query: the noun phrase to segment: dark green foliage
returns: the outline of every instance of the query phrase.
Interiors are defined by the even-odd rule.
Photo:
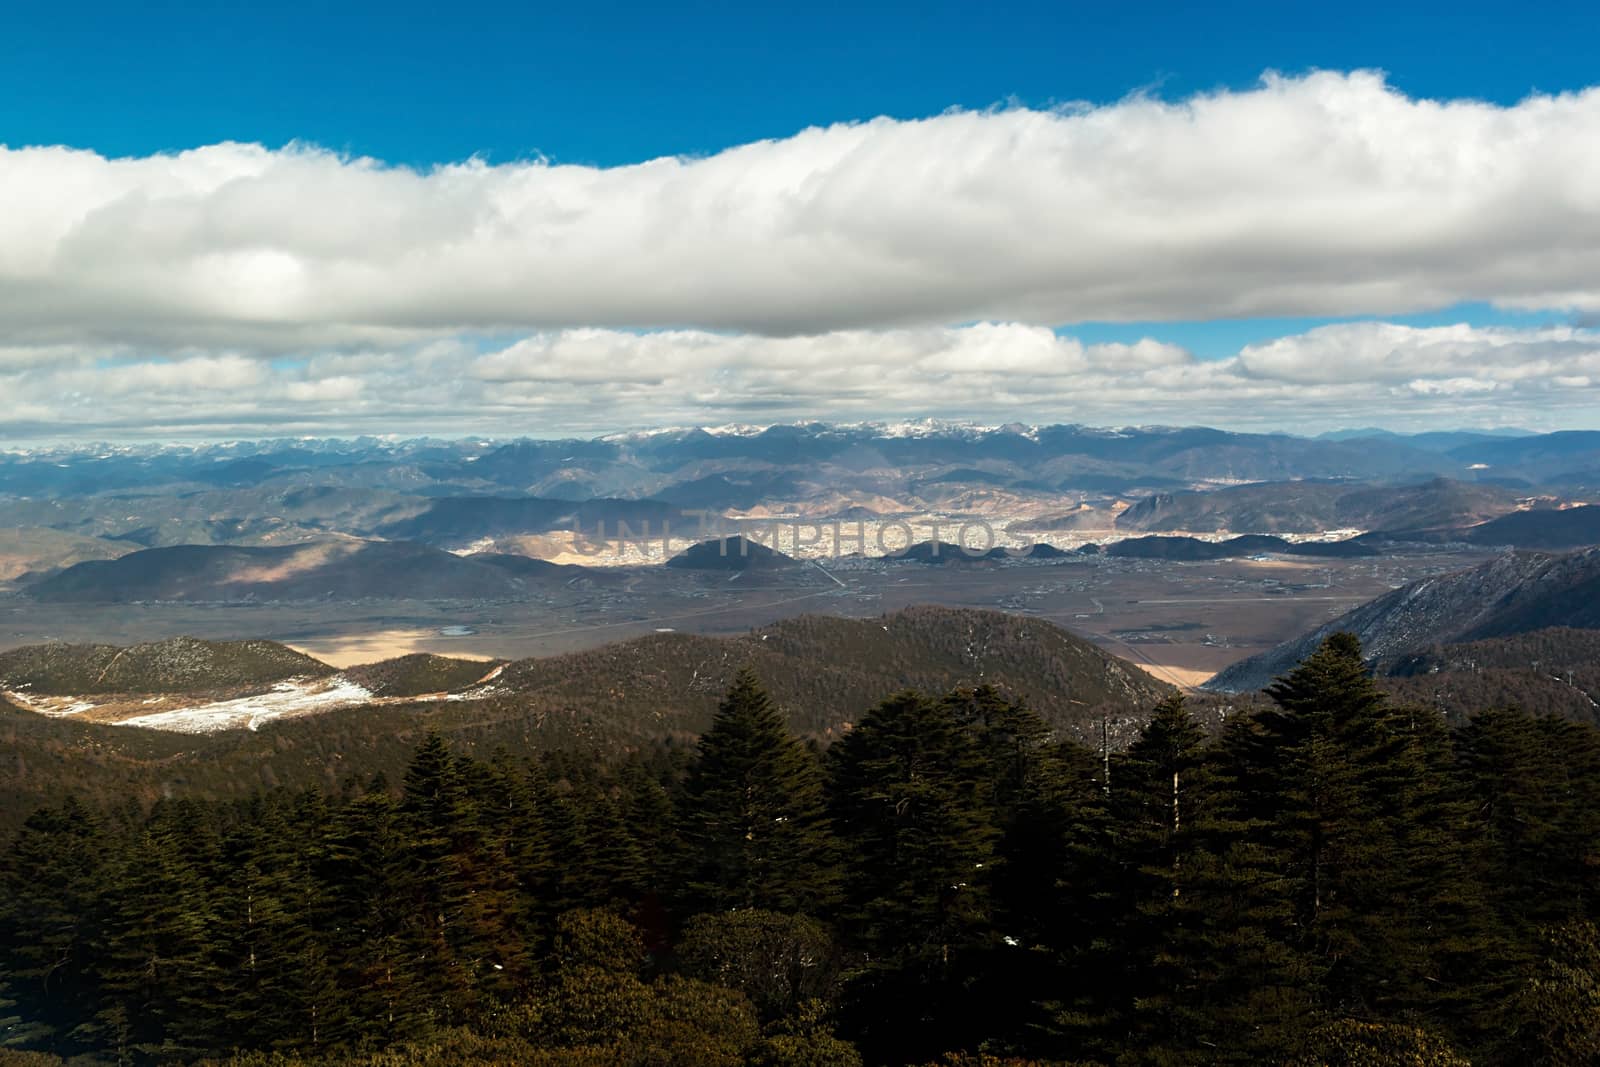
[[[377,696],[413,696],[454,691],[469,687],[490,673],[497,664],[422,653],[415,653],[380,662],[348,668],[342,673]]]
[[[97,807],[70,798],[26,816],[0,862],[0,1063],[19,1048],[86,1063],[421,1064],[858,1067],[863,1064],[1389,1064],[1430,1067],[1592,1064],[1600,1054],[1600,734],[1588,726],[1506,710],[1479,713],[1453,736],[1435,710],[1393,703],[1364,673],[1354,639],[1336,637],[1273,688],[1270,705],[1243,704],[1210,739],[1182,698],[1163,700],[1112,766],[995,688],[895,695],[868,712],[817,760],[750,676],[736,679],[697,750],[670,742],[608,758],[589,750],[490,746],[481,760],[436,733],[407,737],[403,781],[338,777],[324,790],[251,789],[223,802],[185,795]]]
[[[13,688],[27,687],[40,694],[84,695],[118,693],[206,692],[264,685],[294,677],[319,677],[335,673],[332,667],[278,643],[267,641],[208,641],[190,637],[179,637],[125,648],[105,645],[50,644],[24,647],[0,653],[0,681]]]
[[[1207,799],[1197,828],[1202,850],[1178,885],[1183,892],[1173,916],[1186,931],[1159,960],[1181,964],[1176,979],[1196,990],[1173,1018],[1175,1041],[1205,1047],[1226,1041],[1250,1059],[1297,1047],[1321,1018],[1462,1018],[1467,1004],[1493,1004],[1479,984],[1501,958],[1495,920],[1472,880],[1467,810],[1454,800],[1448,740],[1435,714],[1392,707],[1366,674],[1355,638],[1340,633],[1268,691],[1275,704],[1229,726],[1208,769]],[[1489,1028],[1480,1012],[1473,1035]]]
[[[765,1020],[789,1019],[798,1016],[808,1004],[830,1004],[837,994],[841,967],[840,952],[828,930],[813,918],[749,909],[723,914],[695,916],[685,927],[678,950],[681,965],[688,975],[744,992]]]
[[[1415,1026],[1366,1022],[1346,1019],[1318,1027],[1307,1040],[1310,1051],[1293,1061],[1293,1067],[1470,1067],[1470,1061],[1460,1055],[1440,1036]]]
[[[1165,1049],[1191,1047],[1207,1026],[1197,1006],[1212,975],[1207,964],[1205,885],[1217,874],[1215,861],[1200,851],[1210,814],[1204,733],[1190,715],[1181,695],[1160,703],[1136,742],[1114,762],[1111,806],[1119,867],[1112,902],[1116,959],[1109,962],[1108,973],[1121,975],[1107,1014],[1111,1032],[1131,1036],[1142,1048]]]
[[[1472,829],[1487,848],[1496,876],[1487,882],[1505,910],[1527,930],[1600,914],[1600,737],[1595,730],[1551,718],[1541,718],[1514,711],[1492,711],[1474,717],[1462,732],[1458,748],[1473,800]]]
[[[70,796],[59,809],[40,809],[29,818],[0,865],[0,942],[10,947],[0,978],[6,982],[8,1008],[49,1002],[59,1007],[54,1020],[85,1020],[93,1014],[99,995],[94,952],[104,935],[102,903],[106,868],[105,841],[99,820]],[[0,1044],[24,1043],[67,1049],[74,1047],[66,1027],[32,1014],[26,1020],[20,1015],[0,1032]]]
[[[1541,960],[1531,976],[1515,996],[1511,1013],[1516,1025],[1508,1056],[1524,1063],[1569,1067],[1600,1062],[1600,929],[1592,922],[1572,922],[1548,931]]]
[[[683,784],[677,828],[686,856],[678,894],[688,912],[759,908],[773,911],[818,913],[836,896],[835,845],[827,824],[821,770],[815,757],[789,733],[783,720],[752,674],[741,673],[724,699]]]
[[[876,956],[947,956],[952,946],[963,946],[983,936],[989,925],[989,883],[997,834],[991,807],[992,785],[975,738],[950,707],[908,691],[883,702],[828,751],[832,816],[846,855],[845,900],[840,914],[855,940]]]
[[[130,799],[147,806],[169,793],[208,799],[245,799],[256,791],[281,787],[338,793],[350,779],[382,772],[398,782],[420,738],[436,729],[458,753],[485,761],[502,748],[525,758],[535,753],[648,751],[671,741],[680,753],[691,751],[742,666],[756,670],[788,728],[799,737],[826,744],[887,693],[909,685],[933,694],[984,679],[1029,697],[1035,710],[1065,736],[1077,736],[1107,713],[1128,723],[1168,691],[1162,682],[1050,623],[989,612],[918,607],[868,620],[810,616],[785,620],[748,635],[725,638],[660,633],[584,652],[517,661],[506,666],[482,699],[347,708],[266,723],[257,731],[182,734],[23,713],[0,700],[0,838],[14,834],[27,814],[76,790],[87,803],[108,804]],[[88,670],[65,652],[54,662],[76,680],[65,691],[81,695],[120,650],[105,647]],[[410,672],[401,660],[360,670],[375,683]],[[431,689],[444,680],[429,670],[400,687]],[[301,658],[285,674],[329,673],[332,669]],[[20,650],[32,658],[63,645]]]

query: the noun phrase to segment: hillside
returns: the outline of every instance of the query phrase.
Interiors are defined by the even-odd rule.
[[[199,692],[269,684],[295,677],[320,677],[334,674],[334,668],[282,645],[267,641],[212,642],[186,636],[124,648],[105,645],[46,644],[0,652],[0,687],[50,695],[79,696],[113,693]]]
[[[482,680],[495,669],[497,663],[448,657],[424,653],[412,653],[394,659],[351,667],[340,673],[376,697],[403,697],[463,690]]]
[[[799,565],[795,559],[760,543],[738,535],[697,543],[669,559],[665,565],[676,569],[730,571],[765,570],[789,568]]]
[[[139,492],[57,499],[0,499],[0,525],[44,527],[81,536],[115,539],[123,550],[193,544],[292,544],[336,535],[369,536],[376,528],[426,509],[429,501],[388,490],[337,487],[323,484],[209,488],[217,471],[205,468],[194,476],[209,487],[197,490],[187,485]]]
[[[36,804],[69,791],[147,802],[164,795],[237,796],[264,785],[334,787],[381,770],[397,778],[412,747],[430,729],[437,729],[465,751],[487,754],[502,745],[516,751],[596,746],[614,754],[661,737],[686,743],[706,727],[723,692],[741,667],[753,667],[797,730],[826,740],[893,692],[912,686],[932,693],[987,681],[1021,697],[1069,734],[1098,744],[1098,719],[1109,716],[1114,744],[1125,743],[1168,688],[1140,670],[1048,622],[990,612],[919,608],[868,620],[804,616],[731,639],[659,634],[586,652],[511,663],[488,684],[493,695],[482,699],[343,708],[262,723],[259,729],[193,734],[115,726],[0,707],[0,833],[10,829]],[[350,678],[425,693],[442,679],[470,686],[492,668],[406,660],[348,671]],[[57,680],[84,681],[58,669]]]
[[[28,574],[55,571],[84,561],[113,559],[135,549],[137,545],[40,527],[0,528],[0,582],[10,581]]]
[[[693,531],[699,524],[698,516],[686,516],[678,506],[654,500],[623,500],[600,498],[581,501],[528,497],[451,497],[434,501],[423,513],[380,527],[379,532],[387,538],[432,544],[463,545],[486,539],[557,530],[579,530],[605,537],[618,537],[619,524],[624,524],[636,535],[660,537],[666,525],[681,532]]]
[[[113,560],[84,562],[27,586],[28,595],[47,602],[219,601],[396,598],[504,599],[521,595],[544,575],[565,574],[567,569],[520,557],[486,556],[461,557],[425,546],[406,542],[335,541],[275,547],[208,546],[192,545],[142,550]]]
[[[1331,542],[1313,541],[1293,543],[1272,535],[1242,535],[1220,541],[1208,541],[1188,536],[1153,536],[1129,538],[1106,545],[1101,549],[1105,555],[1115,557],[1188,561],[1207,561],[1261,554],[1332,557],[1373,556],[1379,554],[1375,547],[1355,539]]]
[[[1021,696],[1051,721],[1068,728],[1083,728],[1102,710],[1133,717],[1167,690],[1163,684],[1084,640],[1048,623],[999,613],[927,607],[866,620],[803,615],[737,638],[712,638],[665,633],[574,655],[519,661],[510,665],[495,684],[536,705],[588,714],[608,705],[613,715],[630,709],[665,728],[693,733],[703,727],[722,692],[742,666],[754,669],[798,730],[826,734],[887,694],[906,688],[934,691],[989,682]]]
[[[1298,481],[1249,484],[1211,490],[1154,494],[1134,504],[1116,518],[1118,528],[1154,532],[1166,531],[1277,533],[1307,533],[1335,529],[1411,531],[1467,527],[1510,512],[1517,506],[1517,494],[1508,488],[1437,478],[1421,484],[1396,486],[1363,486],[1340,482]]]
[[[1558,550],[1600,544],[1600,506],[1539,509],[1510,514],[1465,531],[1463,539],[1475,544],[1490,546],[1507,546],[1521,549]]]
[[[1434,646],[1376,664],[1384,686],[1399,698],[1440,706],[1453,715],[1463,708],[1518,707],[1600,725],[1600,631],[1554,627],[1510,636]]]
[[[1556,626],[1586,629],[1600,628],[1600,548],[1561,556],[1526,553],[1512,553],[1470,569],[1418,581],[1377,598],[1308,633],[1226,668],[1204,685],[1209,689],[1226,692],[1251,691],[1266,685],[1316,648],[1328,634],[1349,630],[1360,638],[1369,661],[1392,659],[1436,645],[1530,632]]]

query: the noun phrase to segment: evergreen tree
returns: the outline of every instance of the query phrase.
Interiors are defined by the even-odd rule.
[[[1385,728],[1389,709],[1363,667],[1358,641],[1350,634],[1337,634],[1268,691],[1276,706],[1259,711],[1241,728],[1227,731],[1216,771],[1219,821],[1213,823],[1215,864],[1204,872],[1213,921],[1226,916],[1226,927],[1215,929],[1224,966],[1208,993],[1230,998],[1231,1004],[1207,1006],[1214,1025],[1245,1029],[1275,1054],[1289,1048],[1318,1012],[1339,1016],[1369,1013],[1377,984],[1390,979],[1385,956],[1394,934],[1395,914],[1383,885],[1396,860],[1391,801],[1368,787],[1367,775],[1393,756],[1397,744]]]
[[[585,908],[608,908],[625,913],[638,903],[649,879],[642,853],[630,829],[624,822],[610,791],[609,783],[596,783],[573,797],[573,806],[578,814],[579,847],[575,854],[569,881],[578,902]]]
[[[430,733],[416,750],[406,772],[399,814],[407,858],[407,884],[414,918],[409,932],[412,945],[425,962],[422,973],[440,1023],[459,1023],[485,1006],[485,999],[509,999],[518,978],[525,972],[525,942],[516,926],[516,902],[511,872],[484,828],[467,784],[474,771],[453,756],[438,733]]]
[[[1133,1044],[1152,1050],[1152,1059],[1190,1055],[1198,1048],[1196,1038],[1206,1030],[1205,1020],[1194,1016],[1198,993],[1208,977],[1203,929],[1205,900],[1188,883],[1206,872],[1206,859],[1197,854],[1207,822],[1205,733],[1189,713],[1181,693],[1159,703],[1135,743],[1115,761],[1113,804],[1119,879],[1115,895],[1118,918],[1110,949],[1126,987],[1118,992],[1121,1021],[1114,1031],[1113,1045]]]
[[[349,1010],[335,986],[320,932],[330,928],[324,886],[317,876],[328,813],[319,795],[292,801],[280,794],[252,801],[239,823],[224,840],[225,876],[214,898],[218,921],[219,1006],[229,1026],[228,1044],[249,1048],[324,1049],[348,1036]]]
[[[996,839],[993,858],[986,866],[995,934],[968,951],[964,965],[970,974],[964,992],[970,1014],[986,1019],[988,1049],[1017,1051],[1032,1049],[1063,1054],[1081,1047],[1085,1030],[1100,1024],[1107,993],[1106,929],[1110,921],[1109,828],[1097,757],[1080,744],[1056,741],[1048,723],[1022,703],[1007,699],[990,686],[948,694],[941,703],[973,741],[981,766]]]
[[[1499,908],[1528,944],[1536,943],[1540,929],[1576,920],[1600,918],[1600,734],[1592,728],[1510,709],[1476,714],[1462,731],[1459,746],[1469,796],[1474,800],[1473,829],[1487,849],[1483,882],[1493,888]]]
[[[560,876],[555,866],[550,828],[552,798],[537,763],[516,763],[507,752],[497,750],[487,766],[483,791],[478,800],[483,826],[496,851],[504,856],[514,893],[517,925],[530,938],[569,905],[556,899]]]
[[[1541,961],[1514,998],[1511,1012],[1514,1022],[1512,1039],[1502,1051],[1505,1062],[1549,1065],[1553,1067],[1575,1067],[1600,1063],[1600,930],[1593,922],[1571,922],[1546,931]]]
[[[365,792],[342,807],[331,831],[325,869],[327,884],[336,888],[327,915],[330,951],[340,986],[345,992],[355,1038],[373,1041],[398,1040],[418,1035],[426,1025],[429,1009],[422,971],[424,961],[412,942],[412,901],[409,891],[409,856],[397,806],[382,775],[375,777]]]
[[[197,868],[185,858],[174,828],[155,817],[123,859],[111,882],[104,943],[99,956],[99,977],[105,993],[95,1027],[103,1045],[124,1059],[134,1055],[167,1058],[194,1057],[216,1049],[223,1035],[223,1022],[213,1000],[220,973],[214,951],[218,923],[206,887]]]
[[[722,701],[685,780],[678,806],[678,832],[683,844],[681,905],[687,913],[749,908],[786,912],[818,913],[836,896],[835,846],[828,829],[821,771],[812,755],[789,732],[782,717],[751,673],[742,671]]]
[[[0,942],[6,946],[4,973],[18,1018],[28,1020],[29,1039],[67,1053],[77,1050],[71,1032],[94,1015],[99,992],[93,956],[104,935],[102,903],[109,842],[99,819],[70,795],[58,809],[42,808],[28,818],[0,864]]]
[[[964,980],[972,957],[994,947],[989,879],[998,836],[991,804],[992,773],[974,736],[953,707],[907,691],[880,704],[828,751],[831,812],[845,851],[845,895],[840,917],[852,940],[866,953],[867,965],[852,981],[846,1004],[847,1028],[869,1056],[905,1061],[964,1046],[985,1023],[964,1014]]]

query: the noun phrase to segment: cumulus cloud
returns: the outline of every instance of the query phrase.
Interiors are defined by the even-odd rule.
[[[53,343],[236,346],[269,352],[407,345],[461,331],[692,327],[783,336],[996,319],[1043,324],[1262,316],[1386,315],[1471,301],[1600,312],[1600,90],[1530,98],[1514,106],[1407,98],[1373,73],[1320,73],[1172,102],[1139,96],[1101,107],[951,113],[916,121],[877,120],[812,129],[698,158],[665,158],[617,168],[471,161],[420,172],[304,146],[219,145],[126,160],[60,147],[0,149],[0,337],[13,345]]]
[[[830,332],[786,337],[681,330],[644,333],[596,328],[548,331],[497,344],[448,338],[403,348],[329,352],[304,360],[265,360],[222,351],[189,351],[166,358],[99,349],[41,364],[32,350],[0,351],[0,431],[12,437],[243,436],[385,432],[556,436],[656,426],[819,418],[839,420],[932,416],[989,421],[1196,424],[1301,431],[1380,423],[1401,428],[1508,424],[1547,429],[1591,422],[1600,411],[1600,331],[1571,327],[1409,327],[1377,321],[1326,326],[1244,349],[1228,359],[1204,360],[1177,346],[1150,339],[1131,344],[1089,344],[1021,323]]]

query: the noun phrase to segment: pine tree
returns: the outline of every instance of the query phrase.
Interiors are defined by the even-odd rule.
[[[349,1006],[336,990],[321,931],[331,928],[329,903],[319,875],[328,816],[320,795],[292,799],[277,794],[249,804],[239,825],[223,841],[227,874],[217,894],[219,987],[216,999],[218,1013],[229,1022],[229,1044],[250,1048],[276,1048],[318,1051],[349,1035]]]
[[[1206,895],[1208,934],[1220,972],[1207,985],[1205,1010],[1215,1027],[1255,1036],[1254,1055],[1283,1053],[1312,1022],[1314,1010],[1338,1016],[1364,1014],[1374,983],[1388,978],[1378,958],[1391,935],[1391,917],[1372,894],[1395,860],[1380,798],[1364,786],[1363,774],[1386,759],[1385,702],[1362,666],[1359,644],[1351,634],[1337,634],[1268,691],[1275,704],[1226,732],[1215,766],[1217,817],[1210,826],[1213,861],[1207,861],[1195,888]]]
[[[990,887],[994,934],[966,955],[968,1014],[985,1020],[987,1049],[1016,1051],[1043,1050],[1064,1055],[1081,1047],[1085,1030],[1101,1024],[1107,991],[1105,931],[1110,920],[1108,866],[1109,828],[1097,757],[1078,743],[1056,741],[1049,724],[1022,703],[1007,699],[990,686],[954,691],[941,702],[973,740],[983,771],[996,839],[993,859],[984,867]]]
[[[421,971],[439,1022],[452,1025],[470,1019],[489,1000],[510,998],[517,976],[525,971],[525,942],[517,927],[514,885],[503,854],[497,853],[484,829],[466,782],[475,773],[455,758],[438,733],[430,733],[416,750],[406,772],[399,817],[407,860],[412,923],[409,930],[412,947],[425,962]]]
[[[1436,715],[1390,706],[1365,672],[1356,639],[1338,634],[1268,691],[1276,705],[1229,727],[1213,767],[1215,816],[1205,827],[1210,856],[1191,881],[1206,907],[1204,918],[1216,974],[1205,983],[1202,1018],[1257,1036],[1256,1055],[1291,1051],[1316,1018],[1457,1017],[1476,996],[1476,977],[1461,963],[1477,954],[1493,959],[1494,934],[1487,909],[1462,880],[1468,857],[1467,827],[1451,781],[1449,747]]]
[[[1600,732],[1591,727],[1504,709],[1478,714],[1462,730],[1459,747],[1469,795],[1475,800],[1474,829],[1486,846],[1489,866],[1482,879],[1495,889],[1498,906],[1529,943],[1537,941],[1539,928],[1600,916]]]
[[[329,836],[325,881],[336,888],[328,913],[330,955],[351,1016],[351,1032],[354,1039],[380,1042],[416,1036],[426,1026],[429,1009],[420,955],[412,942],[413,921],[408,852],[397,805],[381,775],[360,795],[341,808]]]
[[[968,1043],[986,1023],[965,1013],[964,984],[971,958],[994,948],[989,878],[998,835],[991,803],[992,773],[975,738],[955,708],[907,691],[883,702],[829,749],[830,809],[846,855],[845,895],[839,918],[852,940],[866,955],[868,964],[851,982],[845,1009],[846,1027],[869,1058],[933,1056]]]
[[[76,1050],[70,1033],[93,1016],[99,992],[92,957],[104,934],[101,904],[109,844],[99,819],[70,795],[58,809],[42,808],[28,818],[0,864],[0,944],[4,945],[3,965],[18,1018],[27,1018],[32,1040],[47,1039],[64,1053]]]
[[[1472,797],[1463,791],[1454,749],[1442,716],[1432,708],[1407,706],[1392,708],[1385,727],[1399,743],[1389,759],[1370,768],[1367,786],[1388,802],[1380,828],[1393,837],[1388,868],[1377,877],[1367,905],[1391,916],[1388,942],[1379,946],[1375,966],[1388,969],[1387,980],[1379,979],[1371,999],[1377,1010],[1394,1019],[1427,1019],[1431,1026],[1451,1030],[1461,1048],[1480,1046],[1500,1029],[1497,1006],[1504,1002],[1515,967],[1513,945],[1485,886],[1475,877],[1482,868],[1483,838],[1472,828]]]
[[[741,672],[725,696],[689,770],[676,811],[683,851],[680,905],[686,913],[746,908],[814,914],[826,908],[836,893],[835,847],[827,823],[822,774],[813,756],[789,732],[782,717],[750,672]]]
[[[1204,760],[1205,734],[1188,711],[1183,695],[1175,694],[1158,704],[1136,742],[1116,760],[1113,776],[1118,785],[1113,795],[1117,864],[1120,876],[1116,894],[1118,913],[1111,951],[1125,984],[1116,1043],[1149,1048],[1154,1058],[1197,1050],[1196,1035],[1204,1029],[1204,1020],[1193,1017],[1197,1000],[1208,974],[1203,928],[1203,898],[1188,882],[1205,872],[1205,859],[1197,855],[1208,814],[1204,808],[1207,774]]]
[[[580,845],[574,856],[569,881],[581,906],[588,908],[608,908],[625,913],[640,901],[648,878],[643,856],[629,828],[625,825],[608,785],[597,784],[571,798],[577,814]]]
[[[194,864],[185,859],[174,824],[164,824],[158,813],[123,859],[111,882],[104,944],[99,957],[100,980],[106,993],[96,1023],[104,1047],[112,1048],[124,1059],[134,1055],[169,1058],[202,1055],[219,1047],[223,1025],[212,1003],[220,973],[215,954],[218,923],[207,888]]]
[[[670,793],[637,755],[632,755],[622,766],[618,775],[618,813],[641,861],[641,890],[654,896],[665,891],[670,883],[669,867],[682,848],[676,840],[675,817]]]
[[[478,799],[482,822],[496,849],[504,855],[514,889],[517,926],[530,937],[569,904],[553,901],[560,876],[555,868],[549,827],[551,798],[537,763],[517,765],[503,749],[490,757],[484,792]]]

